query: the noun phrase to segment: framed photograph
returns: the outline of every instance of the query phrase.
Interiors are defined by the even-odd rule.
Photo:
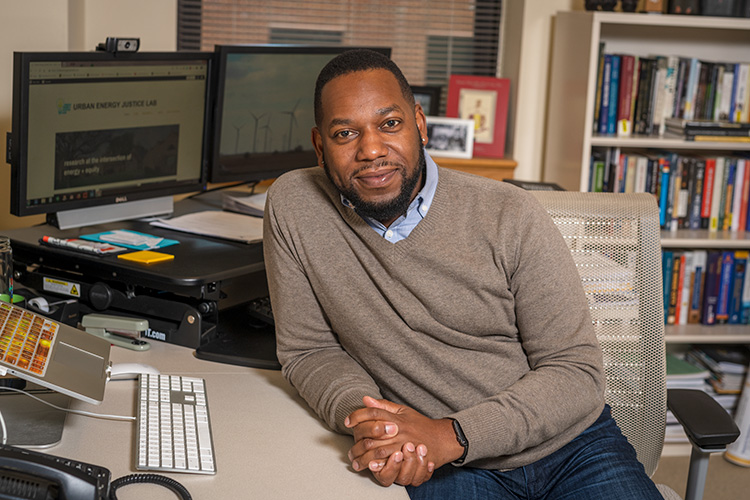
[[[438,116],[440,113],[440,106],[441,86],[418,86],[412,85],[411,88],[416,102],[422,105],[425,115]]]
[[[427,116],[427,130],[428,140],[425,146],[426,151],[432,156],[437,157],[460,158],[469,159],[473,157],[474,134],[474,124],[472,120],[464,119]]]
[[[502,158],[505,153],[505,145],[510,83],[509,79],[479,76],[459,75],[450,75],[446,116],[471,120],[475,123],[474,138],[474,155],[493,158]]]

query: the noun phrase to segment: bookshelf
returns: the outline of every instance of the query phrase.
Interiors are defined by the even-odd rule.
[[[648,148],[678,151],[750,151],[750,143],[694,142],[650,136],[635,136],[627,138],[594,134],[593,120],[596,94],[599,44],[605,41],[607,53],[629,53],[644,57],[657,54],[699,58],[714,61],[750,62],[750,19],[606,12],[574,12],[558,12],[555,18],[544,163],[544,181],[557,183],[569,190],[587,190],[589,183],[589,167],[592,147]]]
[[[550,78],[543,181],[556,183],[569,190],[588,191],[592,148],[620,148],[623,152],[641,150],[726,154],[735,151],[750,152],[750,143],[691,142],[678,138],[635,135],[625,138],[595,133],[594,115],[597,84],[600,42],[604,42],[606,53],[625,53],[646,57],[656,55],[671,55],[697,58],[710,61],[750,62],[750,19],[607,12],[575,12],[559,12],[555,18]],[[677,352],[689,348],[689,344],[713,343],[750,344],[750,328],[746,325],[688,325],[666,325],[665,340],[669,351]],[[750,250],[750,233],[733,231],[682,230],[662,232],[662,248],[678,250],[713,249]],[[684,456],[690,453],[690,445],[667,443],[664,448],[664,456]]]

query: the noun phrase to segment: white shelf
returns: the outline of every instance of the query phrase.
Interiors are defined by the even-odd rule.
[[[697,141],[689,141],[678,138],[668,138],[656,136],[638,136],[626,138],[622,138],[606,135],[598,135],[591,138],[590,143],[592,147],[650,148],[658,149],[677,150],[736,151],[743,151],[750,150],[750,143],[725,142],[719,141],[709,142]]]
[[[700,324],[690,324],[686,325],[667,325],[665,328],[665,343],[670,344],[697,343],[719,343],[742,344],[750,344],[750,326],[746,325],[714,325],[708,326]]]
[[[661,242],[662,248],[678,249],[750,249],[750,233],[744,231],[736,232],[723,231],[711,232],[707,230],[689,230],[682,229],[675,231],[662,231],[661,236]]]

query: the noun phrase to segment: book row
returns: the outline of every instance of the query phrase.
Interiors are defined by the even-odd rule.
[[[606,53],[603,42],[599,48],[599,55],[593,127],[593,133],[623,137],[634,135],[663,135],[665,131],[665,118],[703,119],[739,123],[750,123],[750,63],[705,61],[695,58],[659,55],[644,57],[631,54]]]
[[[662,257],[663,297],[665,323],[680,325],[698,323],[705,325],[724,324],[750,324],[750,278],[747,269],[749,252],[744,250],[690,250],[682,251],[664,250]]]
[[[622,151],[619,147],[592,148],[588,190],[594,192],[636,193],[647,192],[656,196],[660,211],[660,225],[664,230],[699,229],[738,231],[750,231],[750,155],[742,154],[722,156],[653,151]]]

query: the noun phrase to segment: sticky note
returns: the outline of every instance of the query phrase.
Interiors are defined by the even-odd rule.
[[[166,261],[174,259],[174,255],[151,251],[140,251],[118,255],[118,259],[128,260],[148,264],[164,261]]]

